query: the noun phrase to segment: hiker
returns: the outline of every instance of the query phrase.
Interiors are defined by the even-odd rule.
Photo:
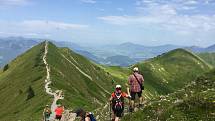
[[[82,109],[77,109],[72,112],[75,113],[76,113],[76,117],[80,117],[82,119],[79,121],[96,121],[96,120],[91,112],[87,112]]]
[[[49,105],[45,105],[47,106],[45,107],[43,112],[44,120],[45,121],[49,121],[50,119],[49,120],[51,113],[51,108],[50,110]]]
[[[138,95],[139,99],[139,107],[143,107],[143,103],[142,90],[144,90],[143,82],[144,82],[143,76],[140,73],[139,75],[139,71],[138,67],[134,67],[133,70],[133,74],[130,75],[128,79],[128,82],[130,89],[128,88],[129,91],[128,92],[129,95],[131,95],[130,110],[129,108],[130,112],[133,112],[134,111],[135,101],[135,96]]]
[[[64,112],[64,107],[60,104],[59,103],[56,109],[55,108],[55,112],[56,116],[55,114],[55,119],[59,120],[60,121],[62,117],[62,113]]]
[[[113,92],[109,100],[111,102],[112,106],[112,113],[113,113],[112,117],[112,121],[119,121],[119,118],[122,117],[122,114],[124,110],[124,99],[125,97],[130,98],[130,97],[127,93],[123,92],[122,93],[121,86],[122,85],[116,85],[115,91]]]

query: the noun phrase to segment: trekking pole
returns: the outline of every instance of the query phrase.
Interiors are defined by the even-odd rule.
[[[131,116],[130,107],[130,101],[131,103],[130,99],[131,100],[129,96],[128,108],[127,111],[128,111],[129,119],[129,121],[131,121],[130,114]]]
[[[109,110],[110,112],[110,121],[112,121],[112,110],[111,106],[112,108],[111,102],[108,103],[110,103],[109,107],[110,106]]]
[[[128,104],[129,102],[128,110],[129,114],[128,112],[129,117],[129,121],[131,121],[131,110],[130,112],[131,108],[131,97],[130,97],[129,97],[129,101]],[[127,90],[128,95],[131,96],[130,93],[130,89],[128,87]]]

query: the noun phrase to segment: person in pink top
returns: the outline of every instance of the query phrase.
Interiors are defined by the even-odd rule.
[[[143,99],[142,95],[143,85],[144,80],[142,75],[140,74],[139,73],[138,67],[134,67],[133,70],[133,74],[130,75],[128,79],[128,84],[130,84],[126,86],[130,87],[128,89],[128,93],[131,97],[131,102],[130,109],[131,113],[134,109],[134,104],[135,106],[134,99],[135,101],[135,96],[138,95],[139,99],[139,107],[142,107],[143,105]]]
[[[59,104],[57,108],[55,110],[55,119],[59,120],[60,121],[62,117],[62,115],[64,111],[64,107]]]

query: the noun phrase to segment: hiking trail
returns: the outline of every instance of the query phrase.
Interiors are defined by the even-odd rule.
[[[43,61],[46,66],[46,69],[47,73],[45,81],[45,89],[46,93],[54,97],[51,107],[51,111],[52,113],[50,117],[50,121],[55,121],[55,110],[57,106],[56,102],[58,101],[56,100],[63,99],[64,99],[63,92],[62,90],[57,90],[53,92],[53,90],[48,86],[52,83],[50,77],[50,69],[49,65],[47,61],[48,45],[48,41],[45,41],[45,50],[43,58]],[[77,115],[73,113],[69,113],[72,111],[68,110],[64,110],[64,114],[62,115],[62,119],[60,120],[65,121],[74,121],[76,116]]]

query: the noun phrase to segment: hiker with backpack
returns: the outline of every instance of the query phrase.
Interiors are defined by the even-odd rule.
[[[123,116],[122,115],[124,110],[124,98],[127,97],[125,98],[130,98],[130,97],[127,93],[123,92],[122,93],[121,86],[122,85],[116,85],[115,91],[113,92],[109,100],[112,106],[112,113],[113,111],[112,119],[110,120],[115,121],[119,121],[119,118]]]
[[[96,119],[95,119],[93,114],[91,112],[87,112],[80,108],[81,109],[77,109],[72,112],[76,114],[76,117],[80,117],[82,119],[79,121],[96,121]]]
[[[44,121],[49,121],[50,119],[49,120],[51,113],[51,108],[50,110],[49,105],[45,105],[47,106],[45,107],[43,113]]]
[[[140,73],[139,75],[139,71],[138,67],[134,67],[133,70],[133,74],[130,75],[128,79],[128,83],[130,88],[128,88],[128,91],[129,89],[128,94],[131,95],[130,109],[129,108],[130,112],[133,112],[134,111],[135,103],[135,96],[138,95],[139,99],[139,107],[143,107],[143,103],[142,90],[144,90],[144,85],[143,87],[144,79],[143,77]]]
[[[60,104],[59,103],[56,109],[55,108],[55,112],[56,116],[55,114],[55,119],[60,121],[62,117],[62,115],[64,111],[64,107]]]

